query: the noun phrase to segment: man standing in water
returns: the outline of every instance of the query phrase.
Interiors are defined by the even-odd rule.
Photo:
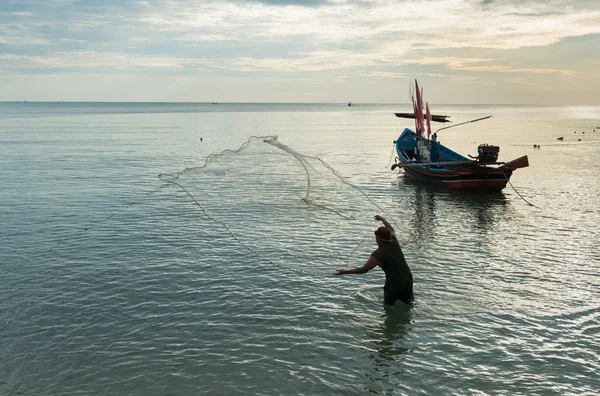
[[[413,279],[411,271],[407,264],[393,228],[383,217],[376,215],[375,219],[382,222],[384,226],[380,227],[375,231],[375,235],[378,249],[374,251],[363,266],[352,269],[341,269],[334,272],[333,275],[356,274],[363,274],[368,272],[376,266],[380,266],[386,275],[386,279],[384,287],[384,301],[386,305],[393,305],[397,299],[407,304],[414,302],[413,289]]]

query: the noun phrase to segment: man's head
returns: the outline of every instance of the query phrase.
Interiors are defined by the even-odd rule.
[[[392,242],[391,235],[392,233],[390,229],[382,226],[378,228],[375,232],[376,239],[378,244],[387,243]]]

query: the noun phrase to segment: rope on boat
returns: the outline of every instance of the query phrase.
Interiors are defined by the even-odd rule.
[[[385,169],[389,169],[389,167],[391,163],[392,159],[394,155],[395,148],[395,144],[394,146],[393,144],[392,149],[388,163],[385,168]]]
[[[503,172],[502,173],[507,181],[509,185],[510,185],[520,198],[524,200],[525,202],[531,206],[535,207],[539,209],[540,208],[531,203],[520,194],[512,184],[502,168],[497,168],[499,169]]]

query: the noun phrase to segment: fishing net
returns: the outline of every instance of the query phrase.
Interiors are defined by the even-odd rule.
[[[201,215],[220,225],[230,237],[252,254],[269,263],[295,271],[317,273],[328,273],[337,268],[346,267],[352,259],[352,266],[361,264],[375,247],[371,232],[380,225],[372,219],[374,214],[386,215],[381,206],[356,186],[349,182],[324,161],[317,157],[304,155],[279,141],[277,136],[251,137],[237,149],[209,155],[202,164],[188,163],[184,169],[175,173],[158,175],[165,185],[176,188],[186,195]]]

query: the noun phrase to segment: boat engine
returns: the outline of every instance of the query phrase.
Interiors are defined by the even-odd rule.
[[[478,155],[476,158],[477,161],[481,163],[493,163],[497,161],[500,147],[486,144],[480,144],[478,147]]]

